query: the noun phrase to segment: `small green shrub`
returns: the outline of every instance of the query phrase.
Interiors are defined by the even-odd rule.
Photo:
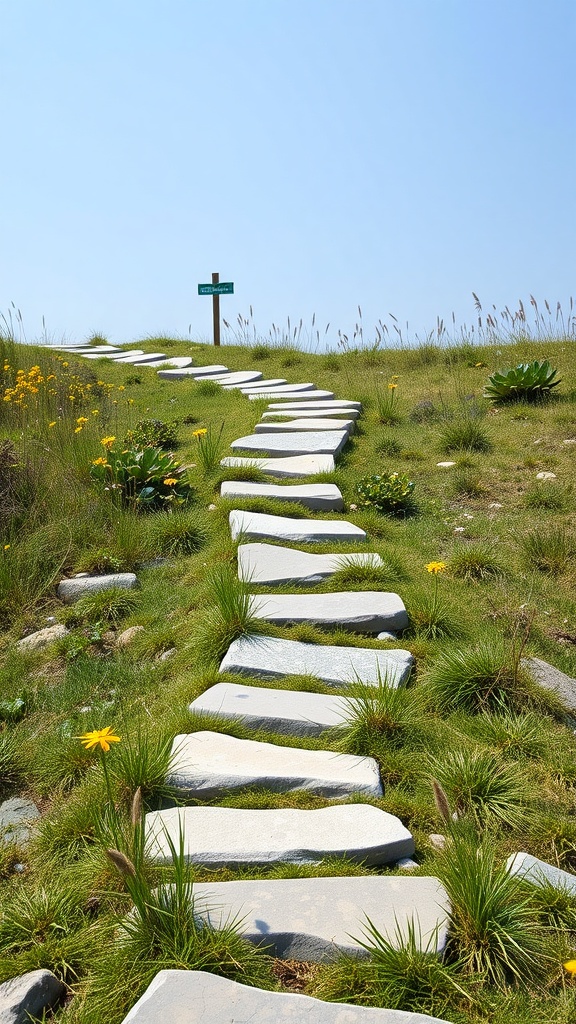
[[[401,445],[395,438],[385,438],[376,443],[376,454],[392,457],[399,455],[401,451]]]
[[[207,428],[200,428],[192,433],[197,443],[197,457],[205,477],[219,468],[221,458],[225,450],[226,446],[222,438],[223,437],[224,423],[222,423],[218,432],[213,432],[211,423]]]
[[[110,771],[111,776],[117,780],[126,799],[131,799],[135,791],[140,788],[143,800],[147,800],[154,795],[172,795],[165,782],[169,767],[173,739],[171,735],[161,732],[147,733],[138,728],[134,734],[126,733],[115,751],[115,756]]]
[[[479,827],[492,823],[501,826],[517,828],[524,822],[526,815],[526,805],[529,793],[527,777],[517,765],[497,758],[492,750],[478,749],[445,750],[440,757],[429,759],[427,767],[430,776],[439,782],[449,799],[458,819],[470,814]]]
[[[69,614],[72,621],[80,623],[97,623],[106,622],[116,625],[137,606],[137,598],[132,591],[121,588],[112,587],[107,589],[87,594],[75,603]]]
[[[448,565],[450,573],[458,578],[470,581],[480,581],[491,579],[504,573],[504,568],[493,552],[492,548],[486,545],[471,543],[454,552],[449,561]]]
[[[200,397],[207,398],[213,398],[222,393],[222,388],[219,382],[211,380],[200,380],[197,385],[197,393]]]
[[[191,555],[201,548],[206,538],[206,530],[195,514],[181,510],[166,512],[161,512],[154,516],[147,525],[147,533],[150,546],[156,555],[171,557]]]
[[[415,484],[405,475],[395,472],[388,474],[376,474],[362,478],[356,485],[356,493],[359,505],[369,508],[375,508],[381,513],[392,516],[406,514],[414,512],[416,507],[413,495]]]
[[[429,400],[422,400],[415,405],[409,415],[410,420],[419,424],[426,423],[432,423],[437,422],[442,419],[444,414],[441,410],[437,409],[433,402]]]
[[[549,396],[553,389],[561,383],[561,379],[557,377],[557,370],[552,368],[547,360],[540,362],[535,360],[534,362],[521,364],[504,372],[497,372],[490,376],[484,390],[484,396],[494,402],[514,401],[520,398],[525,401],[531,401],[540,400]]]
[[[138,510],[155,508],[181,504],[190,499],[192,492],[191,486],[185,479],[185,471],[171,454],[163,452],[160,448],[146,447],[141,450],[125,450],[116,452],[108,445],[106,455],[93,460],[90,470],[91,477],[105,489],[113,493],[117,493],[125,504]]]
[[[345,734],[341,742],[345,750],[358,755],[366,755],[373,754],[375,741],[384,737],[388,743],[397,746],[408,731],[414,729],[418,716],[418,692],[394,685],[394,681],[379,672],[376,684],[364,683],[358,679],[350,684],[342,700],[347,722]]]
[[[493,443],[488,433],[481,424],[474,419],[466,419],[456,421],[445,426],[440,435],[440,449],[443,454],[449,454],[455,451],[463,451],[490,452],[493,448]]]
[[[494,747],[505,757],[518,758],[539,758],[544,755],[552,742],[554,734],[550,735],[550,721],[532,711],[521,713],[511,711],[499,713],[485,712],[474,720],[472,732],[482,742]]]
[[[559,512],[567,511],[571,508],[571,504],[573,499],[573,492],[571,486],[563,486],[557,482],[553,482],[537,483],[529,488],[525,495],[524,500],[527,507],[540,510]]]
[[[270,349],[267,345],[261,344],[256,344],[251,350],[251,357],[258,360],[263,360],[269,358],[272,354]]]
[[[124,445],[136,449],[151,447],[162,449],[173,449],[177,444],[176,423],[167,424],[157,419],[142,419],[137,422],[134,428],[128,431],[124,439]]]
[[[427,674],[427,684],[433,706],[442,710],[459,710],[474,714],[490,711],[503,711],[522,707],[531,696],[530,685],[501,645],[485,641],[469,648],[449,648],[439,654]]]
[[[535,566],[539,571],[554,574],[563,572],[567,569],[576,550],[576,544],[573,537],[562,527],[551,526],[544,529],[535,529],[524,534],[520,538],[520,544],[527,562],[531,566]]]
[[[451,491],[455,496],[476,497],[482,496],[486,490],[480,474],[466,469],[458,469],[455,473],[451,481]]]
[[[332,591],[359,590],[386,590],[406,579],[406,573],[397,559],[389,556],[382,557],[382,564],[373,562],[368,564],[353,560],[355,556],[342,556],[341,566],[326,582],[327,588]]]

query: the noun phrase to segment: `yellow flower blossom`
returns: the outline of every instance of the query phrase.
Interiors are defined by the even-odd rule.
[[[3,549],[4,551],[8,551],[9,550],[11,545],[9,544],[5,544]]]
[[[48,423],[48,427],[51,428],[52,428],[56,425],[57,421],[52,421]]]
[[[391,381],[388,385],[388,389],[393,390],[397,388],[398,386],[396,383],[392,382]]]
[[[443,572],[447,567],[446,563],[439,561],[433,561],[425,565],[426,570],[430,573],[436,574]]]
[[[206,434],[207,432],[207,428],[200,428],[194,431],[193,432],[193,436],[198,438]]]
[[[110,450],[113,444],[116,440],[116,436],[111,435],[105,437],[101,439],[100,443],[108,450]]]
[[[107,458],[101,457],[99,457],[92,461],[92,465],[99,466],[108,467],[109,469],[109,464],[106,459]]]
[[[167,486],[171,486],[177,483],[178,483],[178,479],[173,477],[170,477],[163,480],[163,484]]]
[[[98,409],[94,409],[91,411],[93,416],[99,415],[99,411]]]
[[[125,386],[121,385],[122,386],[118,386],[118,391],[124,392],[123,391],[125,390]]]
[[[84,747],[88,750],[99,746],[102,751],[107,752],[110,750],[110,744],[116,742],[120,742],[121,738],[112,734],[112,727],[106,727],[106,728],[85,733],[81,736],[77,737],[82,743]]]
[[[75,428],[74,432],[77,433],[81,432],[83,429],[83,427],[81,426],[79,426]]]
[[[86,417],[80,416],[82,417],[78,417],[76,421],[78,425],[82,425],[88,422],[88,418]]]
[[[572,959],[567,961],[563,964],[564,969],[574,978],[576,975],[576,959]]]

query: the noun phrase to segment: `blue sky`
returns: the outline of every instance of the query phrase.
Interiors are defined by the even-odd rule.
[[[196,294],[213,270],[235,283],[235,296],[222,299],[223,316],[231,320],[251,307],[259,330],[315,316],[334,348],[339,328],[349,334],[362,308],[365,339],[372,340],[372,325],[391,312],[413,333],[434,327],[437,315],[467,322],[474,320],[473,289],[486,307],[516,306],[518,298],[567,302],[574,285],[576,218],[575,72],[576,6],[573,0],[216,0],[49,0],[11,0],[0,11],[0,107],[4,153],[0,165],[0,313],[19,306],[29,339],[41,333],[43,316],[52,339],[80,340],[96,330],[119,342],[161,332],[207,338],[211,330],[211,301]]]

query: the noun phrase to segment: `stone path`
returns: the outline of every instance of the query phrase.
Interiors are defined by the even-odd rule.
[[[294,419],[296,416],[300,419],[319,418],[329,418],[338,417],[356,420],[360,414],[359,410],[351,408],[347,409],[339,405],[331,409],[286,409],[264,412],[261,418],[262,422],[272,420]]]
[[[360,402],[349,400],[328,399],[324,400],[320,399],[315,401],[308,400],[291,402],[273,403],[269,404],[268,409],[274,411],[293,411],[298,412],[304,410],[317,411],[321,410],[326,411],[344,409],[348,415],[350,410],[361,411],[362,407]],[[315,396],[308,396],[309,399]]]
[[[236,456],[223,457],[220,464],[226,468],[249,467],[257,468],[269,476],[281,478],[296,478],[323,473],[332,473],[335,468],[335,462],[332,455],[302,455],[290,457],[281,457],[272,459],[265,457],[260,458]]]
[[[240,451],[262,453],[266,455],[298,456],[304,454],[328,454],[336,457],[341,451],[348,439],[348,432],[343,430],[326,429],[317,431],[313,430],[304,430],[295,432],[285,431],[275,434],[271,433],[248,435],[235,440],[230,446],[233,451]]]
[[[305,543],[322,543],[328,541],[350,542],[355,543],[367,540],[365,532],[353,524],[345,521],[333,520],[298,519],[240,510],[232,510],[229,519],[232,538],[236,540],[240,537],[248,539],[266,538]]]
[[[353,433],[355,424],[354,419],[337,419],[333,420],[316,417],[310,420],[303,418],[295,419],[280,423],[268,421],[258,423],[255,427],[255,434],[280,433],[288,431],[296,431],[300,432],[309,430],[320,431],[324,430],[329,431],[334,431],[339,430],[346,431],[348,435]]]
[[[327,729],[342,727],[349,721],[350,711],[345,698],[331,695],[245,685],[234,683],[217,683],[205,691],[189,705],[190,712],[197,715],[207,715],[225,720],[240,720],[251,728],[302,736],[316,736]]]
[[[448,1024],[440,1019],[423,1014],[365,1007],[339,1003],[329,1003],[299,994],[264,991],[229,980],[210,973],[186,970],[163,970],[158,973],[145,992],[125,1018],[123,1024],[157,1024],[162,1021],[180,1024],[217,1024],[308,1024]]]
[[[320,582],[343,569],[354,565],[376,568],[382,565],[382,559],[376,553],[353,553],[315,554],[291,548],[260,543],[242,544],[238,547],[238,575],[241,580],[259,585],[276,586],[292,583],[310,586]]]
[[[276,388],[272,390],[261,393],[248,392],[248,396],[250,400],[254,400],[264,398],[268,399],[283,398],[288,400],[293,399],[297,399],[302,397],[302,390],[306,390],[306,385],[304,389],[287,385]],[[325,399],[331,399],[335,396],[332,391],[316,389],[315,391],[308,390],[306,393],[307,398],[316,400]]]
[[[222,498],[239,502],[243,499],[262,497],[297,503],[312,510],[329,511],[341,511],[344,507],[343,497],[338,487],[332,484],[321,484],[279,485],[239,481],[222,482],[220,494]]]
[[[316,594],[287,594],[254,596],[251,600],[250,611],[257,618],[280,626],[309,622],[327,629],[343,629],[354,632],[373,634],[388,630],[396,631],[404,629],[410,624],[404,604],[397,594],[378,591],[338,592]]]
[[[518,852],[508,857],[507,866],[511,875],[516,875],[538,887],[551,885],[573,896],[576,896],[576,875],[549,864],[525,852]]]

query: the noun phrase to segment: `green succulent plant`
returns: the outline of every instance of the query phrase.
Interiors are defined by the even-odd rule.
[[[106,456],[94,460],[90,468],[91,477],[101,483],[109,490],[114,490],[119,492],[124,502],[138,508],[153,508],[181,504],[191,496],[192,489],[185,479],[185,472],[171,455],[158,448],[146,447],[141,450],[127,450],[116,452],[109,448]]]
[[[389,515],[394,515],[414,510],[415,504],[412,495],[415,485],[406,475],[395,472],[388,474],[376,474],[362,478],[356,485],[356,492],[358,499],[358,504],[365,507],[375,507],[379,512]]]
[[[510,369],[505,373],[497,372],[490,376],[484,390],[484,397],[496,402],[510,401],[521,399],[526,401],[535,400],[548,396],[552,389],[560,384],[561,378],[555,379],[558,371],[552,368],[547,360],[540,362],[535,360],[531,363],[524,363]]]

